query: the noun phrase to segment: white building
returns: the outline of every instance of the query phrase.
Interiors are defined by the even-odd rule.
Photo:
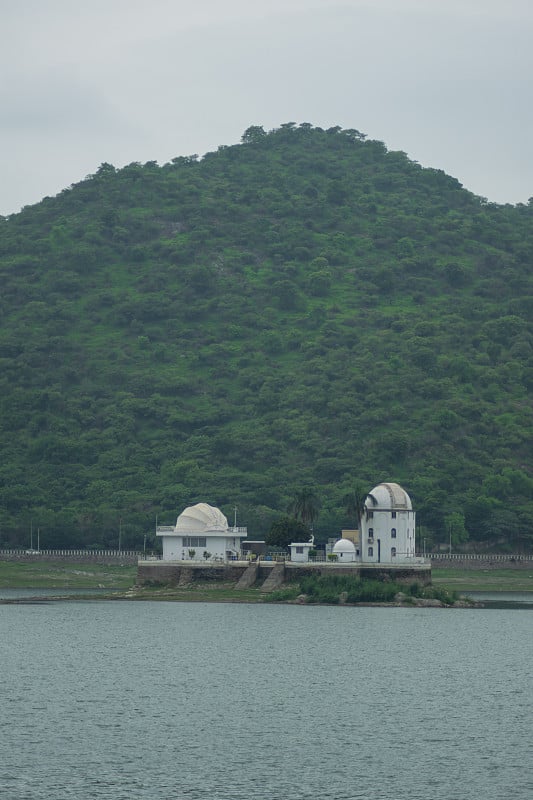
[[[360,557],[358,556],[355,544],[350,540],[341,537],[333,546],[332,553],[336,556],[339,562],[346,563],[360,561]]]
[[[201,561],[228,561],[239,557],[241,548],[241,540],[247,537],[247,529],[242,527],[229,528],[227,519],[220,510],[205,503],[200,503],[185,509],[179,516],[175,526],[158,526],[156,531],[157,535],[162,537],[164,561],[186,560]]]
[[[311,541],[306,543],[300,542],[293,543],[289,544],[291,556],[291,562],[309,562],[309,553],[311,549],[314,549],[314,543]]]
[[[395,483],[380,483],[366,497],[360,526],[361,534],[360,546],[362,563],[397,563],[408,562],[415,557],[415,526],[416,518],[409,496],[402,487]]]

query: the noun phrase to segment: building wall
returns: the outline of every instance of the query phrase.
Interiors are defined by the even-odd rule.
[[[363,563],[398,563],[412,559],[415,555],[415,541],[416,515],[414,511],[397,509],[396,510],[375,508],[367,510],[361,521],[361,559]],[[395,548],[396,553],[394,556],[391,548]]]
[[[312,545],[301,543],[295,544],[290,544],[291,561],[294,562],[307,563],[309,560],[309,552],[312,547]]]
[[[191,546],[183,544],[184,540],[193,536],[201,537],[202,533],[187,533],[187,535],[165,535],[162,537],[163,543],[163,560],[167,561],[178,560],[191,560],[188,550],[195,549],[195,554],[192,560],[197,561],[202,560],[204,551],[209,552],[213,560],[226,560],[226,551],[231,550],[240,551],[240,537],[221,535],[210,535],[207,533],[201,538],[205,538],[206,542],[205,546]]]

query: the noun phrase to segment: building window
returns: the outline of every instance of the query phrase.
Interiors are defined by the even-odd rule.
[[[373,519],[373,511],[368,511],[367,509],[367,518],[369,519]]]
[[[395,547],[392,547],[391,550],[391,557],[395,558],[394,557],[396,556],[396,552],[397,552]]]
[[[396,538],[397,532],[396,533],[396,528],[392,528],[391,531],[391,536],[392,538]]]
[[[368,556],[371,557],[373,556],[373,547],[369,547],[368,550]]]
[[[396,517],[396,511],[392,511],[391,514],[391,516],[394,520]]]
[[[304,550],[303,546],[297,546],[296,549],[296,553],[299,554],[303,554]]]
[[[369,528],[368,531],[368,536],[369,538],[373,538],[374,534],[373,528]]]
[[[196,537],[183,537],[183,547],[206,547],[206,537]]]

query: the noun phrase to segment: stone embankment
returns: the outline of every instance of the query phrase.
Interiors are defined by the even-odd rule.
[[[265,593],[271,592],[287,582],[301,578],[307,575],[351,575],[358,577],[405,582],[417,581],[422,584],[431,584],[431,566],[429,562],[408,566],[379,565],[337,564],[327,563],[303,564],[287,562],[272,562],[262,561],[251,564],[247,562],[233,562],[222,564],[191,562],[176,562],[157,560],[139,560],[137,579],[139,585],[151,585],[186,586],[195,583],[221,582],[228,583],[233,582],[236,589],[245,589],[255,586]]]

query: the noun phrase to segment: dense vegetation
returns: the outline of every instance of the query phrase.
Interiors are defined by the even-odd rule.
[[[271,594],[267,599],[272,602],[293,600],[303,593],[306,603],[326,603],[330,604],[347,603],[376,602],[392,603],[401,597],[403,603],[408,603],[416,598],[437,600],[446,605],[453,605],[458,599],[457,593],[440,586],[423,586],[415,582],[407,585],[392,581],[364,579],[348,575],[309,575],[302,578],[291,586],[284,587]]]
[[[436,169],[426,169],[355,131],[288,124],[267,134],[258,126],[246,130],[242,143],[204,156],[180,157],[165,165],[135,163],[118,170],[104,163],[95,174],[57,195],[0,221],[0,444],[0,541],[25,544],[31,524],[41,530],[41,546],[117,543],[120,526],[123,546],[140,545],[156,520],[168,524],[188,504],[204,500],[222,508],[233,521],[233,505],[254,539],[264,534],[303,486],[312,487],[322,506],[313,527],[320,540],[354,524],[343,500],[356,484],[370,488],[382,480],[397,480],[411,493],[427,542],[465,539],[518,549],[533,541],[533,486],[531,456],[533,357],[532,319],[533,205],[498,206],[468,192],[453,178]]]

